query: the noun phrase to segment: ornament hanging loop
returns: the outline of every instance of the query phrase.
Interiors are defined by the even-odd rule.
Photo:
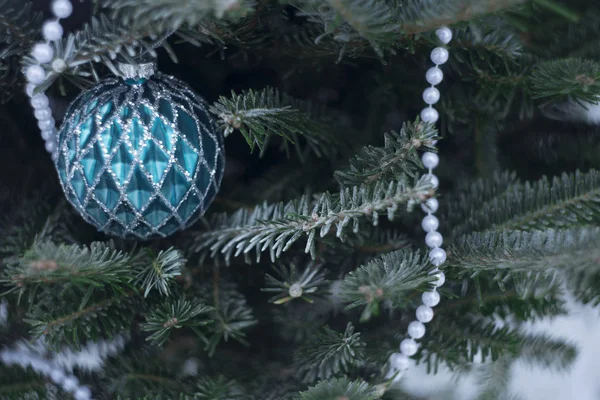
[[[118,62],[118,68],[122,78],[125,79],[148,79],[155,74],[156,70],[156,62],[150,62],[137,64],[133,64]]]

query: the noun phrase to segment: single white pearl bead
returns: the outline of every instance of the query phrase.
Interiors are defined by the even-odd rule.
[[[438,287],[442,286],[445,282],[445,273],[442,271],[437,271],[433,274],[437,277],[437,281],[433,282],[434,285]]]
[[[425,232],[429,232],[437,230],[439,226],[439,222],[437,218],[433,215],[428,215],[423,218],[422,223],[422,227]]]
[[[428,232],[425,238],[426,245],[431,248],[436,248],[441,246],[443,242],[443,238],[441,234],[439,232],[435,231],[432,231]]]
[[[424,152],[422,156],[422,161],[425,168],[432,169],[436,168],[439,164],[439,157],[436,153],[430,152]]]
[[[439,39],[442,43],[447,44],[452,40],[453,36],[451,29],[447,27],[442,27],[438,29],[437,29],[435,33]]]
[[[425,89],[422,96],[425,103],[431,105],[436,104],[440,99],[440,94],[439,90],[433,87],[430,87]]]
[[[396,370],[403,371],[409,368],[410,364],[410,360],[405,354],[399,353],[393,353],[390,357],[390,366]]]
[[[38,86],[32,83],[28,83],[26,86],[26,94],[30,97],[32,97],[35,89]]]
[[[51,66],[54,71],[58,73],[62,73],[63,71],[67,69],[67,64],[64,59],[61,58],[57,58],[52,62]]]
[[[26,70],[26,77],[28,81],[35,84],[39,84],[43,82],[46,76],[46,74],[44,68],[39,65],[30,65]]]
[[[57,384],[62,384],[65,378],[65,376],[64,372],[60,369],[53,369],[50,374],[50,377],[53,382]]]
[[[45,43],[38,43],[33,46],[32,53],[33,57],[40,63],[46,63],[50,62],[53,58],[54,54],[54,50],[49,44]]]
[[[449,51],[442,47],[438,47],[434,49],[433,49],[431,53],[431,59],[434,64],[439,65],[445,64],[448,61],[449,57]]]
[[[424,305],[420,305],[416,310],[416,316],[419,321],[423,323],[427,323],[430,322],[433,318],[434,313],[432,308],[428,306]]]
[[[36,109],[35,108],[34,115],[38,120],[46,120],[52,117],[52,115],[51,111],[48,106],[44,108]]]
[[[434,189],[438,188],[439,184],[439,180],[436,175],[432,174],[426,174],[428,175],[424,175],[429,179],[429,181]]]
[[[38,121],[38,126],[40,130],[47,130],[55,127],[55,122],[54,118],[50,118],[46,120],[42,120]]]
[[[409,324],[408,328],[408,332],[410,336],[414,339],[418,339],[422,338],[425,334],[426,330],[425,326],[422,322],[418,321],[413,321]]]
[[[54,153],[56,146],[53,140],[49,140],[45,142],[45,148],[48,153]]]
[[[50,139],[54,138],[55,134],[54,129],[49,129],[45,130],[42,130],[41,133],[42,138],[46,141],[50,140]]]
[[[75,400],[90,400],[91,398],[91,391],[88,387],[84,386],[80,387],[75,391],[74,396]]]
[[[79,384],[77,377],[71,375],[71,376],[66,377],[62,385],[62,387],[65,391],[69,392],[73,392],[78,388]]]
[[[47,21],[42,28],[42,32],[45,39],[49,41],[55,41],[61,39],[63,35],[63,29],[61,25],[58,21]]]
[[[52,4],[52,10],[55,16],[59,18],[66,18],[70,16],[72,12],[73,8],[71,3],[67,0],[55,0]]]
[[[418,349],[418,345],[415,340],[411,338],[407,338],[402,341],[400,345],[400,351],[407,356],[410,356],[415,355]]]
[[[48,107],[49,103],[49,100],[47,96],[41,93],[37,94],[32,97],[30,102],[33,108],[36,109],[40,109]]]
[[[423,304],[424,304],[429,307],[434,307],[439,304],[440,300],[440,296],[438,292],[436,291],[428,291],[430,292],[425,292],[422,294],[422,298]]]
[[[429,69],[426,74],[426,81],[432,85],[437,85],[441,83],[443,81],[444,75],[442,70],[436,66]]]
[[[439,203],[437,199],[432,197],[428,199],[423,203],[421,205],[422,210],[427,213],[434,213],[438,210],[439,206]]]
[[[422,121],[430,123],[435,123],[437,122],[439,118],[439,114],[436,109],[435,109],[431,107],[427,107],[422,110],[420,115]]]
[[[446,260],[447,256],[445,250],[441,248],[438,247],[431,250],[429,254],[430,261],[431,261],[433,265],[438,266],[442,265]]]

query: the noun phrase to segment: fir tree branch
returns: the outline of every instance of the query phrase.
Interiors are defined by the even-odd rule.
[[[36,242],[22,257],[17,258],[3,272],[2,282],[10,287],[9,291],[18,291],[20,296],[26,294],[31,311],[26,320],[35,336],[46,335],[51,344],[73,343],[78,345],[78,337],[94,339],[102,335],[112,335],[131,325],[135,310],[130,308],[138,294],[137,286],[144,290],[146,296],[155,286],[162,295],[169,295],[169,286],[184,262],[179,252],[171,249],[160,253],[155,260],[148,251],[130,254],[113,249],[111,243],[93,243],[88,247],[73,245],[59,245],[46,241]]]
[[[161,305],[156,309],[150,311],[146,318],[146,322],[141,325],[141,330],[152,333],[146,340],[151,341],[153,345],[162,346],[168,339],[170,334],[173,329],[180,329],[184,327],[191,327],[195,332],[200,333],[194,328],[209,324],[214,321],[206,319],[207,314],[213,310],[212,307],[208,307],[201,303],[178,299],[175,301],[170,301]]]
[[[74,346],[78,350],[82,340],[88,339],[95,340],[105,336],[109,337],[129,329],[133,322],[132,318],[140,304],[136,300],[138,294],[135,290],[124,292],[119,295],[100,293],[99,289],[90,296],[86,293],[77,291],[67,296],[62,296],[58,299],[53,298],[51,294],[41,297],[28,314],[25,321],[31,328],[30,332],[35,338],[44,335],[49,345],[56,349],[65,344]],[[85,308],[78,307],[83,296],[89,296]]]
[[[402,0],[401,5],[399,18],[402,22],[402,33],[409,35],[431,31],[441,26],[445,26],[454,25],[460,22],[466,21],[470,21],[479,16],[496,13],[509,9],[515,6],[526,2],[526,0],[445,0],[441,1],[431,0]]]
[[[135,262],[137,266],[137,273],[135,279],[135,284],[144,288],[144,297],[147,297],[151,290],[156,289],[162,295],[169,296],[170,292],[170,285],[176,277],[181,275],[181,270],[186,261],[183,257],[182,253],[172,248],[165,251],[160,251],[156,259],[152,259],[151,254],[147,253],[150,257],[143,257]]]
[[[596,268],[588,270],[564,271],[563,275],[570,293],[574,294],[577,300],[585,304],[591,303],[594,306],[600,304],[600,290],[598,289],[600,286],[600,273]]]
[[[364,185],[342,189],[338,195],[322,194],[314,202],[306,195],[297,200],[273,205],[265,204],[256,208],[252,211],[241,210],[229,216],[225,214],[217,214],[206,222],[206,231],[198,234],[195,238],[194,252],[210,253],[211,258],[222,252],[228,264],[232,256],[237,256],[255,251],[258,261],[262,251],[269,250],[272,262],[303,236],[307,236],[305,251],[314,257],[317,232],[321,238],[334,230],[338,238],[343,239],[345,235],[345,228],[352,224],[354,232],[358,231],[359,219],[366,218],[371,219],[374,225],[378,224],[379,214],[387,213],[389,220],[393,218],[399,206],[405,205],[409,208],[420,203],[431,195],[431,184],[427,178],[421,178],[412,188],[402,182],[392,182],[381,181],[373,185]]]
[[[382,60],[386,50],[393,52],[398,40],[399,28],[396,10],[386,2],[378,0],[361,1],[357,0],[328,0],[326,5],[319,2],[306,1],[296,5],[301,11],[300,15],[307,17],[309,21],[322,27],[323,33],[313,40],[317,44],[321,43],[324,38],[331,38],[339,47],[338,61],[348,52],[352,56],[359,56],[364,49],[371,48]]]
[[[575,58],[568,58],[568,59],[544,61],[537,64],[530,77],[530,83],[534,98],[548,100],[574,100],[582,102],[589,102],[593,103],[597,102],[600,95],[600,63],[595,61]]]
[[[380,227],[364,227],[356,234],[347,238],[346,244],[355,249],[363,253],[374,253],[378,254],[387,253],[409,247],[411,244],[407,235],[399,230],[393,229],[383,229]]]
[[[461,237],[450,249],[450,265],[474,271],[481,271],[486,269],[511,271],[550,272],[561,269],[576,270],[598,270],[600,228],[578,228],[569,230],[521,231],[510,231],[475,233]]]
[[[495,173],[491,178],[481,178],[459,186],[451,193],[444,197],[441,207],[443,214],[442,220],[450,226],[455,226],[469,218],[473,212],[473,205],[482,205],[495,198],[500,196],[514,184],[518,182],[516,173],[505,171],[500,173]]]
[[[502,357],[517,357],[522,354],[527,354],[527,358],[535,363],[540,362],[545,366],[554,366],[561,368],[575,360],[576,352],[574,347],[562,341],[541,335],[525,335],[505,327],[500,329],[492,320],[484,319],[478,319],[472,315],[450,315],[439,313],[430,327],[437,333],[434,338],[425,338],[423,344],[426,351],[420,350],[420,361],[425,362],[429,370],[437,371],[440,362],[445,362],[451,368],[462,365],[471,364],[477,358],[481,357],[481,362],[488,360],[495,361]],[[461,335],[456,335],[456,331],[460,331]]]
[[[509,392],[509,388],[511,375],[512,359],[506,356],[500,358],[495,362],[484,366],[476,370],[476,375],[479,381],[484,381],[484,387],[482,391],[478,396],[478,400],[522,400]]]
[[[216,281],[211,286],[207,285],[202,285],[199,294],[203,295],[203,300],[213,308],[208,316],[215,322],[207,326],[206,331],[206,349],[210,356],[214,355],[218,345],[223,341],[227,342],[232,339],[248,347],[249,343],[245,339],[246,335],[245,331],[257,324],[258,322],[254,316],[253,311],[249,306],[246,299],[237,289],[236,285]]]
[[[312,304],[315,298],[324,294],[318,291],[328,282],[325,278],[325,274],[321,269],[320,265],[309,264],[303,271],[297,271],[295,264],[281,265],[274,267],[277,278],[270,274],[265,274],[265,282],[267,287],[260,290],[266,292],[274,292],[279,294],[271,298],[269,301],[276,304],[283,304],[296,298],[300,298]]]
[[[22,51],[28,48],[33,43],[35,35],[35,31],[40,28],[42,15],[41,13],[32,11],[32,4],[13,0],[2,0],[0,3],[3,12],[0,16],[0,26],[2,26],[2,36],[0,38],[0,42],[10,44],[11,48],[19,47]],[[3,58],[10,54],[3,52]]]
[[[492,229],[497,231],[510,230],[522,230],[556,228],[563,228],[585,224],[591,224],[600,220],[600,172],[593,170],[586,173],[578,172],[553,178],[551,183],[546,177],[532,184],[527,183],[523,184],[517,183],[512,185],[502,193],[486,202],[475,207],[462,224],[455,225],[451,235],[455,238],[465,233]]]
[[[418,171],[424,167],[416,151],[424,147],[429,151],[434,151],[433,141],[437,139],[437,130],[434,125],[420,122],[418,118],[415,123],[405,123],[400,133],[392,132],[384,134],[384,147],[367,146],[350,160],[350,167],[348,171],[336,171],[335,178],[343,185],[358,185],[375,181],[401,179],[405,177],[414,178]]]
[[[230,380],[222,376],[215,377],[217,378],[204,377],[196,383],[196,391],[193,398],[200,400],[240,400],[248,398],[244,394],[243,390],[235,380]]]
[[[25,253],[29,252],[36,243],[57,239],[68,241],[69,239],[64,224],[66,213],[65,203],[61,202],[53,207],[46,191],[36,192],[31,198],[20,199],[18,203],[10,206],[10,211],[0,218],[0,256],[4,258],[4,262],[9,265],[14,265],[19,263]]]
[[[342,282],[340,289],[340,297],[344,302],[349,303],[348,308],[365,306],[360,321],[367,321],[373,316],[379,315],[380,304],[385,301],[391,301],[392,307],[397,307],[406,301],[406,294],[417,288],[425,288],[426,284],[435,279],[428,273],[433,267],[426,258],[422,258],[419,252],[414,252],[401,250],[383,255],[349,273]]]
[[[458,56],[459,61],[463,61],[468,62],[468,67],[476,71],[483,72],[483,68],[478,67],[480,62],[488,66],[496,67],[497,61],[501,61],[505,70],[507,64],[514,64],[523,63],[522,56],[524,52],[522,39],[518,35],[519,32],[500,16],[492,16],[484,19],[475,23],[471,23],[468,27],[462,28],[457,27],[453,29],[453,37],[452,44],[454,52],[466,53],[470,55],[468,59],[464,55]],[[499,72],[497,68],[491,68],[497,73]]]
[[[132,287],[130,283],[132,279],[130,264],[131,260],[130,256],[112,248],[104,243],[93,243],[88,247],[82,247],[75,245],[57,245],[48,241],[35,243],[31,249],[24,254],[17,264],[6,269],[5,276],[0,282],[13,286],[12,290],[17,290],[22,293],[27,290],[34,292],[39,289],[40,285],[61,285],[62,290],[70,290],[74,288],[83,286],[98,287],[106,286],[110,287],[118,293]],[[85,307],[86,296],[82,300],[81,307]]]
[[[577,356],[577,348],[572,344],[563,340],[555,338],[547,334],[526,335],[521,341],[519,345],[520,349],[516,356],[521,360],[537,366],[542,366],[547,369],[552,369],[556,371],[564,371],[573,363]]]
[[[38,34],[42,21],[42,13],[32,11],[32,3],[28,1],[24,2],[20,0],[0,0],[0,7],[2,11],[0,15],[0,87],[1,99],[3,103],[11,98],[17,89],[17,85],[21,84],[21,57],[29,52],[34,41]]]
[[[208,17],[237,19],[244,16],[251,11],[251,2],[244,0],[213,0],[207,1],[199,0],[103,0],[103,5],[115,10],[114,17],[120,19],[124,25],[142,26],[152,26],[161,31],[173,31],[185,26],[196,26]]]
[[[506,290],[499,292],[494,292],[491,288],[486,290],[482,295],[481,299],[476,299],[462,298],[447,303],[448,308],[460,308],[462,313],[475,312],[487,317],[495,317],[505,321],[514,321],[531,322],[543,317],[552,317],[565,314],[566,310],[564,306],[564,301],[559,297],[563,292],[559,287],[559,281],[557,278],[554,285],[549,288],[541,287],[534,287],[533,293],[518,289],[514,290]],[[526,276],[522,279],[527,282],[536,281],[535,277]],[[458,305],[464,299],[466,304],[462,306]],[[506,282],[502,283],[506,286]]]
[[[375,400],[381,397],[376,387],[371,387],[368,383],[360,381],[349,381],[346,377],[322,381],[305,391],[300,393],[300,400],[337,400],[341,399],[348,400]]]
[[[238,129],[243,136],[252,150],[257,146],[262,152],[272,135],[281,136],[284,140],[284,148],[286,152],[290,153],[289,144],[299,145],[300,137],[306,142],[306,146],[318,156],[325,155],[332,156],[343,144],[336,141],[331,133],[331,127],[325,122],[331,122],[325,111],[316,107],[310,103],[294,99],[272,88],[268,87],[260,91],[249,90],[238,94],[232,91],[231,98],[222,96],[209,110],[218,117],[219,130],[221,129],[226,137]],[[304,158],[302,149],[296,148],[302,160]]]
[[[184,400],[184,394],[193,393],[193,386],[189,379],[177,375],[177,368],[167,363],[155,347],[149,348],[143,347],[121,355],[110,360],[100,378],[99,386],[103,388],[108,397],[114,398],[118,395],[124,398],[139,399],[141,394],[152,393],[152,399],[173,399]]]
[[[20,399],[51,398],[51,393],[48,392],[47,382],[45,378],[30,368],[23,368],[19,366],[11,365],[3,365],[0,360],[0,398],[7,399]]]
[[[65,62],[64,69],[55,70],[49,66],[43,65],[46,70],[46,79],[35,88],[36,93],[42,92],[49,88],[60,76],[72,81],[76,86],[82,87],[90,84],[90,76],[98,81],[99,77],[93,66],[93,62],[102,62],[114,75],[120,75],[116,65],[117,61],[124,61],[132,64],[136,64],[135,58],[146,56],[156,57],[155,47],[162,46],[169,50],[168,44],[164,40],[170,32],[160,31],[149,25],[140,30],[135,30],[128,26],[114,21],[105,14],[101,14],[97,17],[93,17],[81,30],[71,34],[55,44],[55,58],[60,58]],[[37,63],[32,57],[25,57],[26,66]]]
[[[297,344],[306,341],[315,335],[317,331],[326,324],[328,317],[327,313],[332,309],[333,305],[329,298],[315,300],[312,304],[301,302],[288,303],[282,307],[278,307],[273,310],[273,319],[278,327],[280,335],[283,338]]]
[[[355,333],[352,324],[348,323],[345,332],[342,334],[325,327],[295,352],[294,359],[295,368],[307,383],[314,382],[320,379],[328,379],[343,373],[347,373],[353,367],[363,362],[365,356],[364,352],[365,344],[360,339],[360,333]]]

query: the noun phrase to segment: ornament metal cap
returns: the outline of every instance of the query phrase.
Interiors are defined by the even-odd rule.
[[[152,62],[135,64],[124,63],[118,62],[118,68],[121,73],[121,77],[124,79],[139,79],[143,78],[147,79],[151,77],[156,71],[156,63]]]

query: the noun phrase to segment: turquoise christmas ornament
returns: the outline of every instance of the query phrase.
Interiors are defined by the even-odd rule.
[[[172,77],[154,71],[154,64],[142,64],[138,66],[120,65],[124,77],[107,79],[83,93],[70,105],[59,131],[56,166],[62,186],[67,198],[85,220],[106,233],[125,238],[147,239],[154,237],[165,237],[190,226],[206,211],[219,189],[224,169],[224,150],[222,137],[216,130],[203,100],[184,83]]]

